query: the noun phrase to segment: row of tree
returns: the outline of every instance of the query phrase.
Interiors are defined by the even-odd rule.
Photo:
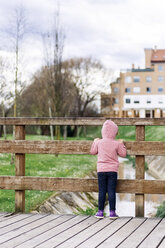
[[[63,54],[65,39],[65,35],[63,31],[63,27],[61,26],[59,8],[58,8],[54,15],[54,22],[51,29],[42,35],[44,55],[44,64],[41,69],[34,74],[30,83],[23,85],[20,79],[20,61],[19,57],[20,51],[20,47],[25,31],[25,21],[24,10],[21,8],[17,8],[13,17],[13,24],[15,23],[10,34],[14,41],[14,51],[15,56],[14,77],[13,81],[14,89],[13,94],[7,86],[7,82],[1,77],[1,98],[0,96],[1,104],[1,116],[21,116],[38,117],[81,116],[79,117],[97,115],[97,109],[94,103],[97,97],[103,89],[106,81],[109,76],[100,62],[89,57],[87,58],[72,58],[67,60],[63,60]],[[0,62],[0,70],[4,71],[4,66],[3,62]],[[6,91],[7,87],[10,91]],[[9,99],[13,99],[10,102]]]
[[[98,95],[101,90],[96,86],[92,84],[97,80],[97,76],[100,72],[101,66],[98,62],[94,61],[90,58],[77,58],[71,59],[65,61],[60,64],[60,69],[57,73],[56,66],[52,65],[49,67],[45,66],[39,71],[35,74],[30,85],[26,87],[18,99],[18,104],[19,116],[30,116],[41,117],[50,116],[50,112],[53,117],[66,116],[78,116],[82,117],[96,114],[97,110],[96,106],[92,104]]]

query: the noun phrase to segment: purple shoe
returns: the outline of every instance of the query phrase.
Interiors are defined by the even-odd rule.
[[[117,219],[119,217],[113,209],[111,212],[110,210],[110,214],[109,218],[112,219]]]
[[[100,219],[104,218],[103,211],[102,210],[98,210],[98,211],[95,216],[95,217]]]

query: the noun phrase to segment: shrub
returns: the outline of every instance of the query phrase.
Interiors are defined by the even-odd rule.
[[[163,205],[160,205],[157,209],[156,217],[165,218],[165,201],[161,204]]]

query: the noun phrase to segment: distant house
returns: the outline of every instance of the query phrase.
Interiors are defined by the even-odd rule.
[[[132,69],[128,69],[120,72],[120,77],[114,82],[110,84],[111,89],[111,93],[109,96],[109,105],[106,107],[105,105],[101,104],[102,115],[106,116],[121,117],[153,117],[157,118],[161,117],[165,117],[165,49],[157,49],[156,47],[153,49],[148,48],[144,49],[145,53],[145,69],[136,68],[136,70],[132,64]],[[108,95],[102,94],[101,97],[101,101],[104,102],[103,99],[108,98]]]

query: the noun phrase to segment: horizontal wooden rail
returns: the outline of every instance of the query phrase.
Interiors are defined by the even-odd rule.
[[[104,123],[105,120],[110,119],[120,126],[128,126],[132,125],[135,126],[139,125],[148,126],[165,126],[165,118],[115,118],[95,117],[66,117],[46,118],[48,117],[42,118],[24,118],[20,117],[14,118],[7,117],[5,118],[1,117],[0,120],[0,125],[61,125],[59,126],[67,125],[71,125],[100,126]]]
[[[28,153],[35,154],[33,153],[40,154],[89,154],[90,148],[92,142],[90,141],[30,141],[17,140],[13,141],[0,141],[0,153],[17,153],[28,154]]]
[[[46,177],[12,176],[0,176],[0,189],[23,190],[36,190],[55,191],[80,192],[98,192],[98,184],[97,179],[75,178],[64,178]],[[164,194],[165,190],[165,180],[147,180],[139,179],[141,180],[134,179],[136,180],[130,179],[119,179],[117,185],[117,193],[123,193],[154,194]]]
[[[151,141],[136,141],[134,142],[125,142],[126,147],[129,155],[165,155],[165,142]]]
[[[33,154],[89,154],[92,141],[37,141],[17,140],[13,141],[9,140],[5,141],[0,141],[0,153]],[[165,142],[160,142],[154,141],[150,142],[146,141],[133,141],[129,142],[125,142],[125,143],[127,150],[127,154],[130,155],[165,155]]]

